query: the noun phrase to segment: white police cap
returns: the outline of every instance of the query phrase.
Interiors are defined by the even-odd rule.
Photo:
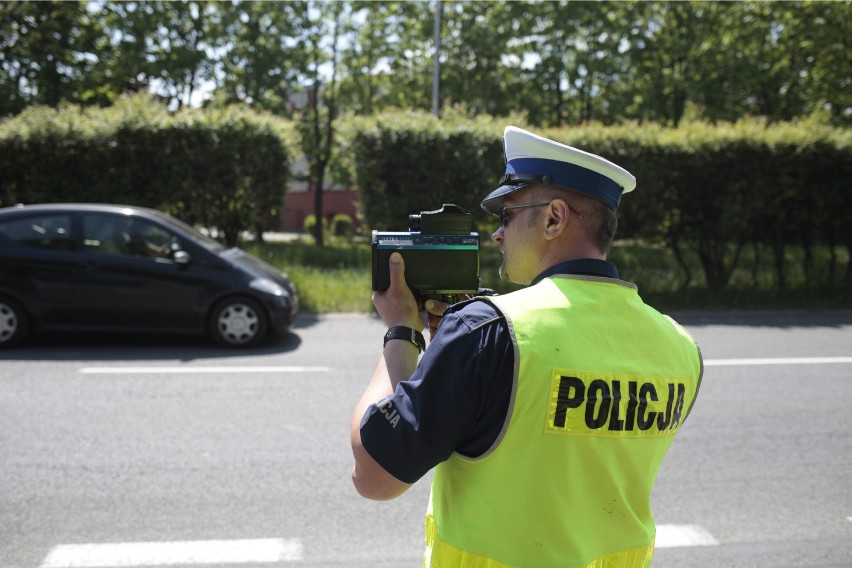
[[[622,194],[635,190],[636,178],[623,168],[599,156],[550,140],[513,126],[507,126],[504,132],[506,171],[497,188],[487,195],[480,205],[486,212],[497,214],[502,206],[502,201],[508,195],[532,184],[542,184],[565,189],[588,195],[602,201],[613,209],[617,209]]]

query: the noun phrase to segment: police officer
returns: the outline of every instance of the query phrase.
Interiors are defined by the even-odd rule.
[[[605,260],[616,229],[615,213],[622,195],[636,188],[632,174],[603,158],[510,126],[503,133],[507,167],[499,186],[482,200],[483,209],[498,216],[501,224],[492,236],[503,254],[500,277],[528,286],[514,293],[447,306],[426,305],[432,316],[443,315],[433,338],[418,365],[418,356],[424,349],[423,322],[414,296],[405,283],[403,258],[397,253],[390,258],[391,287],[373,295],[374,305],[389,328],[377,369],[354,412],[351,434],[355,462],[351,477],[359,494],[372,499],[394,499],[434,467],[431,496],[426,517],[426,567],[642,567],[651,564],[656,529],[649,504],[653,481],[671,442],[693,407],[703,368],[697,345],[681,326],[643,303],[634,285],[619,279],[615,265]]]

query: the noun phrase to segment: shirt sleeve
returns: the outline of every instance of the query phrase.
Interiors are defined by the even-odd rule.
[[[484,301],[473,300],[452,307],[444,314],[434,339],[426,350],[415,372],[408,380],[400,382],[392,395],[367,409],[361,424],[361,439],[366,450],[387,471],[403,482],[414,483],[436,465],[457,452],[470,457],[481,455],[494,444],[502,428],[507,413],[513,382],[514,354],[506,321],[493,305]]]

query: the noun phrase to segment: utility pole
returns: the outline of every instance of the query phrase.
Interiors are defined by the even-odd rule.
[[[441,27],[442,5],[442,0],[435,0],[434,30],[434,43],[435,49],[433,71],[433,115],[438,119],[440,115],[440,99],[439,95],[440,77],[440,61],[441,39]]]

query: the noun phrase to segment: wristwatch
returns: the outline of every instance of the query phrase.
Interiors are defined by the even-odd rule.
[[[408,341],[417,347],[419,352],[423,352],[425,349],[425,340],[423,334],[412,328],[404,326],[395,326],[388,330],[384,337],[384,342],[383,346],[387,345],[388,341],[395,339],[400,339]]]

